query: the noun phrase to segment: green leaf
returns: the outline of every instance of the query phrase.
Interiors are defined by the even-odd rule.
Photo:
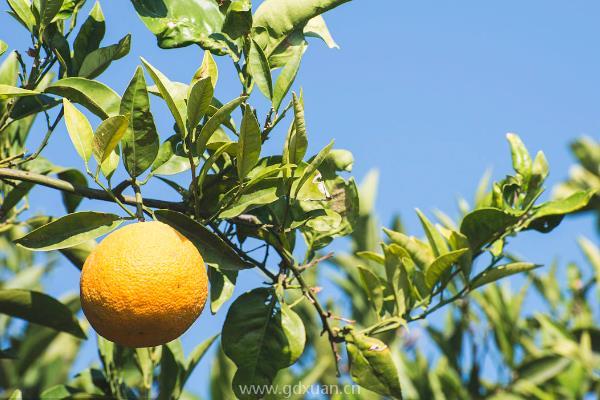
[[[32,96],[40,94],[40,92],[21,88],[10,85],[0,84],[0,100],[5,100],[11,98],[19,97]]]
[[[538,207],[534,208],[534,215],[536,219],[554,215],[562,215],[572,213],[586,207],[596,192],[595,190],[589,190],[587,191],[579,191],[564,199],[554,200],[544,203]]]
[[[92,79],[98,76],[108,68],[113,61],[120,59],[129,53],[131,45],[131,35],[129,33],[116,44],[101,48],[98,48],[87,54],[82,62],[78,72],[78,75],[82,77]]]
[[[350,366],[350,373],[354,381],[361,386],[384,396],[391,396],[395,398],[402,398],[398,372],[393,360],[391,353],[387,345],[380,340],[357,333],[352,331],[346,338],[348,354]]]
[[[368,296],[368,299],[371,305],[377,314],[381,314],[382,309],[384,301],[384,290],[385,288],[378,276],[374,272],[367,268],[360,266],[359,265],[358,269],[362,283]]]
[[[237,271],[220,270],[215,268],[208,268],[208,276],[210,283],[210,308],[212,314],[216,314],[223,304],[229,300],[233,294],[237,278]]]
[[[513,169],[518,173],[527,178],[531,175],[532,161],[528,151],[518,135],[510,133],[506,135],[506,136],[510,144],[513,164]]]
[[[15,390],[14,390],[8,399],[9,400],[22,400],[22,394],[21,390],[17,389]]]
[[[254,15],[253,24],[253,37],[269,57],[282,42],[295,31],[302,28],[313,18],[350,0],[306,0],[301,2],[294,0],[266,0],[260,4]]]
[[[126,131],[129,123],[128,118],[122,115],[109,117],[100,124],[95,133],[93,140],[93,152],[98,164],[102,164],[110,155],[118,145]]]
[[[211,104],[214,94],[214,88],[210,77],[204,77],[194,83],[190,90],[187,105],[187,123],[188,131],[192,132],[206,114]]]
[[[244,180],[248,173],[257,163],[260,157],[261,145],[262,145],[260,128],[259,123],[251,107],[246,103],[244,110],[242,122],[240,128],[240,132],[237,149],[237,170],[240,181]]]
[[[76,267],[81,270],[87,258],[96,246],[98,244],[92,239],[85,242],[75,246],[58,250]]]
[[[289,132],[284,145],[283,158],[284,163],[294,164],[298,165],[303,159],[306,153],[308,142],[304,114],[304,110],[301,102],[293,92],[294,120],[293,125]]]
[[[33,188],[34,184],[30,182],[21,182],[12,187],[8,193],[4,193],[5,195],[3,199],[0,208],[0,215],[8,215],[8,212],[16,206],[29,192]]]
[[[120,96],[110,88],[97,81],[77,77],[63,78],[47,87],[45,92],[65,97],[71,101],[82,105],[90,111],[102,119],[119,114],[119,107],[121,100]]]
[[[518,217],[508,214],[501,210],[496,208],[481,208],[473,211],[466,215],[461,222],[460,231],[468,238],[473,250],[478,250],[485,244],[495,239],[518,221]]]
[[[8,48],[8,47],[7,43],[1,40],[0,41],[0,56],[4,54]]]
[[[212,83],[212,87],[216,88],[218,80],[218,68],[216,63],[212,55],[209,51],[205,51],[203,57],[201,65],[194,75],[192,82],[194,82],[206,78],[210,78]]]
[[[91,157],[94,138],[94,134],[91,125],[85,115],[78,110],[68,99],[63,98],[64,115],[66,127],[72,143],[80,157],[87,163]]]
[[[322,149],[310,162],[304,170],[302,175],[299,180],[295,192],[294,197],[297,197],[302,187],[314,173],[325,159],[328,155],[334,143],[333,139],[329,144]]]
[[[249,33],[252,26],[252,5],[250,0],[232,0],[227,10],[225,20],[221,31],[226,34],[232,39],[236,39]]]
[[[434,256],[438,257],[448,252],[448,247],[446,241],[436,228],[418,208],[416,211],[427,237],[432,249]]]
[[[46,251],[62,249],[78,245],[106,234],[117,228],[124,221],[118,216],[113,214],[85,211],[66,215],[38,228],[33,230],[24,236],[16,240],[15,243],[30,250],[37,251]]]
[[[273,87],[269,64],[266,56],[258,44],[253,39],[250,44],[250,49],[248,59],[248,71],[261,92],[269,99],[273,99]]]
[[[227,103],[218,109],[208,120],[202,128],[197,139],[196,145],[197,153],[202,155],[206,149],[206,145],[213,134],[219,127],[219,126],[227,121],[234,110],[246,100],[247,96],[241,96]]]
[[[492,269],[480,275],[474,279],[471,283],[471,291],[485,285],[499,280],[505,277],[515,274],[532,270],[541,266],[536,264],[521,262],[516,262],[499,266]]]
[[[149,63],[142,57],[141,59],[148,72],[157,86],[162,97],[165,101],[174,118],[177,125],[184,138],[187,131],[185,123],[186,119],[186,105],[184,99],[180,99],[176,96],[175,96],[177,89],[173,83],[163,74]]]
[[[431,247],[413,237],[410,237],[400,232],[397,232],[386,228],[382,228],[391,241],[403,247],[409,254],[416,264],[420,266],[423,270],[433,262],[434,258]]]
[[[139,16],[148,29],[156,35],[159,47],[164,48],[174,48],[181,47],[196,43],[205,48],[210,45],[209,35],[220,31],[224,21],[224,15],[220,12],[217,2],[209,0],[131,0]]]
[[[278,188],[281,181],[277,178],[266,178],[255,184],[251,181],[246,186],[235,202],[228,207],[219,214],[219,217],[224,219],[233,218],[243,213],[264,205],[271,204],[281,197],[278,194]]]
[[[442,255],[435,259],[431,265],[426,269],[425,274],[425,281],[429,289],[432,289],[439,280],[443,273],[447,271],[452,265],[458,262],[462,255],[469,251],[469,249],[458,249],[460,250],[451,251]]]
[[[303,54],[306,49],[306,45],[302,45],[298,46],[294,46],[292,52],[291,56],[282,69],[276,81],[273,94],[273,107],[277,112],[281,105],[281,103],[289,91],[297,75]]]
[[[222,270],[234,270],[234,271],[251,267],[252,266],[242,260],[238,254],[225,242],[218,236],[199,223],[193,220],[184,214],[175,211],[167,210],[156,210],[155,215],[158,220],[171,226],[189,239],[197,247],[206,263]]]
[[[319,38],[324,41],[326,45],[330,48],[335,48],[339,49],[338,44],[334,40],[327,26],[323,17],[320,15],[309,20],[303,30],[304,35]]]
[[[181,140],[178,135],[173,135],[163,142],[159,148],[158,153],[151,167],[151,170],[154,175],[173,175],[190,169],[190,163],[188,158],[184,155],[182,150],[178,146]]]
[[[228,142],[221,145],[217,150],[213,152],[210,156],[203,164],[198,175],[197,181],[198,185],[198,194],[200,198],[203,196],[203,184],[206,177],[216,161],[225,153],[229,151],[230,149],[235,148],[237,149],[237,143],[232,142]]]
[[[285,304],[280,302],[272,290],[265,288],[258,288],[241,295],[230,307],[222,330],[222,346],[226,355],[237,365],[238,369],[233,380],[233,390],[240,399],[257,399],[263,396],[259,394],[241,393],[251,385],[270,385],[279,370],[291,366],[301,355],[305,347],[306,335],[304,325],[300,317]]]
[[[45,27],[49,25],[58,14],[63,4],[63,0],[39,0],[40,26],[40,30],[43,31]]]
[[[86,339],[86,335],[81,328],[78,321],[68,307],[57,300],[43,293],[20,289],[5,289],[0,291],[0,313],[9,315],[13,317],[23,319],[29,322],[45,326],[53,329],[71,334],[79,338]]]
[[[541,385],[554,378],[566,369],[573,361],[568,358],[558,355],[551,354],[547,355],[544,355],[538,358],[531,359],[524,362],[515,369],[515,375],[519,378],[510,384],[518,391],[525,383],[535,385]]]
[[[101,165],[101,173],[105,176],[107,180],[110,180],[112,176],[118,167],[120,160],[120,154],[119,147],[116,147],[113,152],[110,153],[108,157]]]
[[[36,24],[36,19],[32,11],[31,3],[27,0],[8,0],[8,4],[12,11],[17,16],[19,20],[29,31],[33,33],[34,28]]]
[[[64,170],[57,173],[58,178],[65,181],[77,186],[86,187],[87,185],[87,180],[84,174],[79,170],[74,168],[70,168]],[[83,198],[81,196],[71,193],[63,192],[62,197],[63,203],[68,214],[69,213],[74,213],[81,202]]]
[[[184,385],[191,374],[197,365],[206,354],[208,350],[215,341],[220,335],[214,335],[196,346],[192,351],[186,361],[185,371],[183,377],[182,382],[182,386]]]
[[[99,1],[96,1],[86,20],[82,25],[74,41],[73,48],[73,60],[77,71],[88,54],[98,49],[105,34],[105,20]]]
[[[120,108],[120,112],[125,115],[129,115],[129,125],[122,141],[122,150],[123,160],[127,171],[131,177],[135,179],[151,166],[157,156],[159,149],[159,139],[153,117],[150,111],[150,103],[143,71],[141,67],[138,67],[123,96]]]

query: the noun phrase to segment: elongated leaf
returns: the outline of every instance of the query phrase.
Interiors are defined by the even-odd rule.
[[[300,191],[302,187],[313,174],[319,167],[324,160],[328,155],[334,143],[332,140],[328,145],[323,148],[313,159],[305,169],[299,181],[295,191],[295,198]]]
[[[219,336],[220,335],[214,335],[196,346],[190,354],[186,361],[186,366],[184,374],[182,380],[182,387],[185,383],[194,370],[197,365],[202,359],[206,354],[209,349]]]
[[[159,148],[158,153],[151,167],[151,170],[154,175],[173,175],[190,169],[190,163],[188,157],[186,157],[181,149],[178,148],[178,144],[182,140],[177,135],[173,135],[163,142]]]
[[[99,48],[101,41],[105,34],[105,20],[99,1],[96,1],[86,20],[82,25],[75,39],[73,46],[74,55],[73,60],[77,71],[87,55]]]
[[[39,0],[40,27],[42,32],[46,26],[50,24],[59,12],[63,4],[63,0]]]
[[[73,168],[68,169],[64,170],[57,173],[58,178],[65,181],[69,182],[74,185],[85,187],[87,186],[87,180],[84,174],[80,170]],[[74,213],[81,202],[83,198],[81,196],[70,193],[63,192],[62,195],[63,203],[68,214],[69,213]]]
[[[128,118],[122,115],[109,117],[100,124],[95,133],[93,141],[93,152],[95,157],[99,164],[102,164],[110,155],[118,145],[126,131],[129,124]]]
[[[221,270],[238,270],[252,267],[241,259],[237,253],[226,243],[218,236],[199,223],[193,220],[184,214],[175,211],[167,210],[156,210],[155,215],[158,220],[170,225],[193,242],[200,252],[205,262]]]
[[[159,139],[153,117],[150,111],[150,103],[143,71],[140,66],[138,67],[123,96],[120,108],[121,113],[125,115],[129,115],[129,126],[123,138],[123,149],[122,147],[123,160],[127,171],[132,178],[136,178],[151,166],[157,156],[159,149]]]
[[[471,285],[471,290],[478,288],[485,285],[499,280],[505,277],[522,272],[529,271],[542,266],[534,264],[521,262],[512,263],[503,265],[494,268],[485,273],[474,280]]]
[[[273,95],[273,87],[269,64],[266,56],[258,44],[253,39],[250,44],[250,48],[248,64],[248,69],[255,83],[259,89],[268,99],[272,99]]]
[[[265,50],[265,54],[269,57],[274,50],[290,35],[295,31],[301,29],[313,18],[350,0],[306,0],[301,2],[294,0],[266,0],[260,4],[254,15],[253,24],[253,37],[261,47]]]
[[[28,32],[33,32],[34,28],[36,24],[36,19],[32,11],[31,3],[27,0],[8,0],[8,4],[21,23],[30,31]]]
[[[19,245],[33,251],[46,251],[62,249],[78,245],[106,234],[118,227],[123,221],[118,215],[87,211],[72,213],[57,219],[32,231],[14,242]]]
[[[587,191],[579,191],[564,199],[549,201],[535,208],[535,215],[536,219],[554,215],[562,215],[571,213],[579,210],[587,206],[589,202],[596,192],[592,189]]]
[[[284,145],[283,160],[285,163],[298,164],[302,161],[306,153],[308,143],[304,115],[304,110],[301,102],[294,93],[293,95],[294,115],[294,122],[292,127],[289,132]]]
[[[233,379],[233,389],[239,399],[259,399],[262,395],[241,392],[251,385],[266,385],[271,384],[278,370],[285,368],[293,364],[301,355],[304,349],[306,338],[305,328],[300,317],[285,304],[280,303],[272,290],[265,288],[258,288],[241,296],[233,303],[228,312],[222,331],[222,346],[225,354],[239,367]]]
[[[391,352],[386,344],[377,339],[356,333],[352,332],[346,338],[350,367],[350,373],[354,381],[365,388],[385,396],[391,396],[395,398],[402,398],[398,372],[391,355]]]
[[[8,47],[7,43],[1,40],[0,41],[0,56],[4,54],[8,48]]]
[[[330,32],[322,15],[319,15],[309,20],[303,30],[304,35],[319,38],[330,48],[335,48],[339,49],[338,45],[333,38]]]
[[[232,112],[241,104],[246,100],[247,96],[241,96],[227,103],[218,109],[208,120],[204,126],[203,126],[197,139],[196,145],[197,153],[202,154],[206,149],[206,145],[211,137],[220,125],[225,123],[229,118]]]
[[[451,251],[442,255],[435,259],[433,263],[428,267],[425,273],[425,281],[427,285],[431,290],[439,280],[443,273],[447,271],[452,265],[458,262],[462,255],[469,251],[469,249],[458,249],[460,250]]]
[[[372,306],[376,313],[380,314],[382,310],[384,301],[384,287],[382,283],[378,277],[374,272],[367,268],[359,266],[358,268],[360,275],[362,283],[368,296],[368,298]]]
[[[91,157],[94,138],[94,134],[91,125],[86,117],[67,99],[63,98],[64,115],[66,127],[72,143],[80,157],[87,163]]]
[[[195,82],[208,77],[211,80],[213,88],[216,88],[218,80],[218,68],[216,63],[210,51],[205,51],[203,57],[202,63],[198,70],[194,74],[192,82]]]
[[[149,30],[156,35],[159,47],[164,48],[174,48],[186,46],[195,43],[199,44],[205,48],[210,45],[209,35],[220,31],[224,21],[224,16],[220,11],[217,2],[209,0],[131,0],[139,16]]]
[[[174,84],[163,74],[157,69],[150,64],[142,57],[141,60],[158,88],[161,95],[165,101],[174,118],[177,125],[184,138],[187,131],[185,122],[186,120],[186,105],[184,99],[179,99],[175,94],[177,90]]]
[[[244,110],[243,119],[240,128],[240,133],[237,150],[237,166],[238,176],[241,181],[243,181],[247,174],[256,164],[260,157],[261,145],[262,145],[260,128],[259,123],[250,106],[246,104]]]
[[[47,87],[45,92],[65,97],[71,101],[81,104],[94,114],[103,119],[119,114],[120,96],[110,88],[99,82],[83,78],[75,77],[61,79]]]
[[[229,300],[233,294],[237,278],[237,271],[220,270],[213,268],[209,268],[208,273],[210,284],[210,308],[212,314],[216,314],[223,304]]]
[[[278,190],[281,180],[277,178],[266,178],[255,184],[253,184],[251,180],[244,189],[243,193],[238,198],[236,201],[220,213],[219,217],[227,219],[235,217],[243,213],[267,204],[270,204],[274,202],[279,198]]]
[[[521,140],[518,135],[511,133],[507,134],[507,138],[510,144],[513,164],[513,169],[520,174],[527,178],[531,175],[532,161],[529,153],[525,146]]]
[[[197,178],[198,186],[199,197],[203,197],[203,184],[210,170],[214,164],[223,154],[227,152],[232,148],[237,148],[237,143],[229,142],[222,145],[215,151],[211,154],[209,158],[205,161],[201,168]]]
[[[206,114],[214,96],[214,88],[210,77],[204,77],[193,84],[188,97],[187,108],[187,125],[189,132],[193,131],[200,121]]]
[[[472,211],[464,217],[459,230],[468,238],[473,250],[477,250],[483,245],[491,241],[503,233],[506,229],[514,224],[518,221],[517,217],[506,213],[500,209],[494,208],[483,208]]]
[[[78,75],[82,77],[92,79],[98,76],[108,68],[112,62],[121,58],[122,58],[129,53],[131,44],[131,35],[129,34],[124,37],[116,44],[101,48],[98,48],[86,55],[79,69]]]
[[[446,242],[443,237],[435,227],[418,208],[416,211],[431,246],[434,256],[438,257],[448,252],[448,247]]]
[[[385,228],[382,229],[391,240],[405,249],[410,255],[414,262],[424,270],[428,266],[432,263],[435,258],[434,257],[430,247],[426,244],[413,237],[410,237],[400,232],[398,232]]]
[[[5,314],[31,322],[61,331],[69,333],[84,340],[86,336],[81,328],[76,318],[66,305],[47,295],[39,292],[20,289],[2,289],[0,292],[0,313]]]
[[[5,197],[2,199],[2,203],[0,206],[0,211],[1,215],[5,215],[19,203],[29,192],[33,188],[34,184],[29,182],[19,182],[16,186],[12,187],[8,193],[5,193]]]
[[[11,98],[28,96],[32,96],[40,94],[40,92],[35,91],[21,88],[9,85],[0,84],[0,100],[3,100]]]
[[[289,60],[282,69],[276,81],[273,93],[273,108],[278,111],[283,100],[289,91],[295,79],[299,69],[302,57],[307,46],[304,45],[293,47],[293,52]]]

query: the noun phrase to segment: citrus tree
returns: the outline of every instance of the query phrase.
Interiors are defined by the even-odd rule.
[[[78,15],[85,1],[35,0],[8,0],[9,15],[22,25],[21,34],[32,39],[29,50],[10,48],[10,36],[0,42],[3,59],[0,72],[0,221],[5,278],[0,294],[3,348],[0,386],[12,397],[50,398],[91,397],[176,399],[186,395],[185,382],[214,341],[220,343],[212,371],[212,398],[279,398],[286,393],[264,391],[278,383],[311,382],[334,386],[352,381],[364,388],[359,398],[439,393],[440,381],[454,379],[460,389],[461,368],[428,374],[429,386],[407,373],[428,369],[419,358],[411,359],[397,344],[401,333],[443,306],[455,307],[461,321],[473,318],[468,299],[488,306],[483,296],[508,296],[493,284],[500,279],[540,267],[533,262],[514,259],[507,250],[507,240],[528,229],[548,233],[558,226],[565,215],[587,208],[598,187],[574,186],[567,197],[540,203],[549,166],[542,151],[532,157],[516,134],[508,134],[514,172],[501,181],[480,186],[473,207],[464,206],[459,222],[438,213],[436,223],[419,210],[424,239],[409,235],[395,222],[380,235],[372,207],[375,188],[372,176],[359,189],[351,175],[352,153],[334,147],[333,141],[314,155],[307,154],[309,138],[301,89],[295,79],[311,37],[320,38],[329,48],[336,45],[322,16],[346,0],[267,0],[254,7],[249,0],[134,0],[128,6],[156,36],[158,46],[164,49],[195,45],[204,49],[202,61],[190,68],[187,83],[173,81],[143,57],[122,94],[102,83],[101,74],[130,51],[130,35],[111,45],[101,43],[107,28],[99,2],[85,18]],[[42,292],[40,279],[60,254],[82,270],[81,298],[56,299]],[[200,313],[208,295],[207,313],[227,312],[220,338],[210,337],[185,356],[178,338]],[[82,163],[63,167],[44,157],[44,148],[64,126]],[[87,320],[97,332],[101,366],[92,366],[67,378],[77,350],[90,333]],[[64,215],[41,215],[35,206],[44,200],[27,195],[36,184],[62,192],[65,211]],[[323,264],[335,265],[340,277],[331,280],[345,294],[351,305],[331,302],[320,293]],[[157,96],[170,111],[171,130],[159,134],[149,97]],[[263,284],[232,299],[237,280],[251,270],[262,275]],[[239,96],[232,99],[217,99],[218,82],[224,79],[239,80]],[[333,239],[346,236],[353,238],[352,254],[328,254]],[[112,213],[78,209],[83,198],[112,203]],[[37,144],[28,137],[37,117],[45,126],[45,134]],[[219,76],[216,58],[234,65],[234,77]],[[267,155],[263,147],[266,141],[277,141],[280,151]],[[152,187],[161,187],[161,199],[144,195]],[[510,335],[497,340],[505,347],[517,338]],[[445,363],[458,363],[456,347]],[[86,319],[78,316],[82,303]],[[511,368],[519,360],[507,359]]]

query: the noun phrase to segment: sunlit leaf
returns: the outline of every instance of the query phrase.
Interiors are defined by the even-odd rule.
[[[68,133],[75,148],[80,157],[87,163],[92,155],[93,149],[94,134],[91,125],[85,115],[76,108],[72,104],[68,99],[63,98],[64,116]]]
[[[14,241],[21,246],[34,251],[43,251],[56,250],[75,246],[108,233],[118,227],[123,221],[118,215],[97,212],[85,211],[73,213],[57,219],[30,232],[24,236]]]
[[[71,101],[82,105],[102,119],[119,114],[120,96],[110,88],[100,82],[83,78],[74,77],[64,78],[48,86],[45,92],[65,97]]]

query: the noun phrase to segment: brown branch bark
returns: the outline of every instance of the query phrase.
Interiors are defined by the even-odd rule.
[[[0,168],[0,179],[9,179],[34,183],[39,185],[74,194],[90,199],[112,202],[114,202],[110,195],[104,191],[83,186],[71,184],[70,182],[31,172],[6,168]],[[176,211],[185,212],[186,208],[185,204],[181,202],[173,202],[155,199],[144,199],[144,204],[149,207],[160,209],[168,209]],[[116,195],[123,203],[135,206],[137,204],[135,196],[120,195]]]

